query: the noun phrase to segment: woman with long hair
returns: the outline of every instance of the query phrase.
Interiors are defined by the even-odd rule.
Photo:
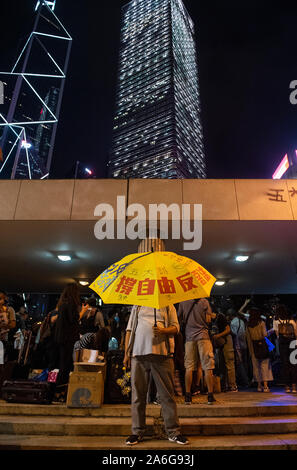
[[[273,322],[273,329],[276,334],[278,339],[279,351],[281,362],[281,366],[282,378],[285,385],[285,392],[288,393],[292,392],[297,394],[297,365],[290,362],[290,355],[293,350],[289,348],[292,341],[296,340],[297,336],[297,326],[295,321],[291,319],[291,317],[288,311],[284,305],[277,305],[275,312],[275,318]]]
[[[103,316],[101,309],[97,307],[95,298],[92,297],[86,300],[86,304],[88,308],[84,315],[82,317],[80,321],[80,334],[83,335],[87,333],[96,333],[100,328],[104,328],[105,324]]]
[[[256,308],[251,308],[249,311],[249,319],[247,324],[246,337],[252,361],[254,381],[258,382],[258,392],[269,392],[268,382],[273,380],[272,370],[267,347],[265,339],[268,335],[265,323],[261,317],[261,311]]]
[[[67,385],[69,380],[69,374],[73,369],[73,350],[75,342],[80,339],[79,332],[79,321],[89,306],[85,305],[80,309],[80,295],[78,283],[70,283],[64,288],[57,305],[58,314],[56,322],[55,333],[55,343],[57,343],[59,350],[59,373],[57,378],[56,385],[60,390],[63,389],[58,397],[61,401],[65,401]]]

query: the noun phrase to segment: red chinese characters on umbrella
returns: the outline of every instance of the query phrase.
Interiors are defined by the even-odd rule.
[[[193,289],[198,287],[198,285],[196,285],[195,286],[193,277],[190,272],[187,273],[178,277],[177,276],[177,280],[181,286],[185,293]]]
[[[124,276],[123,276],[117,286],[116,292],[123,294],[128,295],[132,292],[134,286],[137,282],[137,280],[136,279]]]
[[[138,285],[138,289],[137,294],[140,295],[153,295],[154,293],[155,285],[156,281],[148,278],[144,279],[146,280],[140,281],[139,281]]]
[[[176,289],[174,283],[174,281],[169,279],[166,277],[162,277],[161,280],[156,281],[158,282],[158,284],[159,290],[161,294],[169,294],[176,293]]]
[[[191,272],[192,273],[189,272],[181,276],[177,277],[177,279],[184,291],[185,292],[187,292],[198,287],[199,286],[195,284],[195,281],[199,281],[200,285],[204,286],[211,280],[211,276],[207,273],[201,268],[198,268]]]
[[[211,278],[210,274],[206,272],[200,267],[191,272],[191,273],[198,281],[202,286],[205,286],[211,279]]]
[[[176,294],[176,286],[174,280],[164,276],[157,280],[149,278],[148,277],[142,280],[138,281],[135,278],[131,277],[122,276],[116,287],[116,292],[120,294],[128,295],[132,293],[133,289],[137,284],[137,295],[141,296],[154,295],[156,286],[159,290],[160,294]],[[180,285],[184,292],[188,292],[198,287],[197,280],[203,287],[212,278],[201,269],[196,269],[195,271],[189,272],[177,277],[176,280]]]
[[[168,277],[163,277],[157,280],[148,278],[138,281],[135,278],[131,277],[122,276],[116,287],[116,292],[120,294],[130,295],[137,283],[137,295],[154,295],[156,286],[158,287],[160,294],[176,294],[176,287],[173,279],[168,279]],[[197,279],[203,287],[209,281],[210,277],[201,272],[197,270],[178,276],[176,279],[181,286],[184,292],[188,292],[199,287],[195,283]]]
[[[136,253],[126,256],[119,261],[114,263],[99,275],[90,288],[100,295],[104,303],[123,303],[131,305],[145,305],[154,308],[163,308],[168,305],[190,299],[197,298],[209,297],[212,288],[216,279],[205,268],[195,261],[189,258],[169,252],[152,252]]]

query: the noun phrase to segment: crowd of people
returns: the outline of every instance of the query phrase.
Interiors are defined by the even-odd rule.
[[[297,325],[288,309],[282,304],[272,305],[269,317],[249,299],[237,310],[231,307],[224,309],[217,303],[215,298],[185,301],[175,306],[178,324],[172,335],[174,340],[171,346],[174,360],[174,389],[176,395],[183,395],[186,404],[191,404],[193,395],[207,393],[207,404],[215,403],[214,390],[224,392],[237,392],[240,388],[247,389],[255,385],[258,391],[269,392],[271,383],[284,386],[286,392],[297,393],[297,365],[290,360],[292,349],[292,341],[297,338]],[[29,369],[59,370],[56,382],[56,400],[65,401],[69,374],[73,369],[75,351],[82,349],[96,349],[104,356],[108,350],[115,349],[125,350],[126,329],[131,327],[130,309],[126,307],[115,307],[107,313],[99,307],[94,297],[81,301],[79,287],[75,282],[66,286],[54,310],[48,313],[42,322],[33,323],[23,305],[17,312],[10,306],[5,292],[0,292],[0,368],[3,383],[5,364],[16,363],[21,378],[27,377]],[[147,401],[157,403],[160,399],[156,385],[151,379]],[[139,356],[146,343],[133,355]]]
[[[207,397],[207,402],[210,406],[216,401],[214,394],[214,385],[218,380],[224,391],[238,392],[237,380],[246,388],[254,381],[259,392],[270,392],[268,383],[273,380],[271,353],[277,346],[267,338],[272,336],[277,344],[281,360],[283,379],[287,392],[296,393],[296,374],[297,366],[291,356],[291,348],[296,346],[296,325],[284,305],[279,305],[274,310],[272,329],[268,330],[260,309],[250,303],[249,298],[238,311],[230,309],[224,314],[212,299],[195,299],[179,303],[178,314],[174,305],[155,311],[150,307],[133,306],[126,331],[124,365],[131,368],[131,380],[132,394],[131,399],[132,433],[126,440],[127,445],[136,445],[142,440],[146,429],[145,413],[147,403],[151,398],[151,383],[155,384],[155,399],[161,406],[165,429],[169,440],[182,445],[188,444],[188,439],[181,434],[176,402],[174,395],[183,389],[186,404],[191,405],[193,394],[203,392],[202,378],[204,375]],[[252,364],[252,374],[249,373],[249,364]]]
[[[279,339],[279,333],[276,329],[276,325],[280,322],[280,314],[285,323],[286,310],[282,305],[275,313],[275,320],[273,328],[267,331],[265,322],[261,314],[261,310],[255,307],[249,308],[248,313],[244,314],[244,309],[248,307],[248,300],[238,312],[230,308],[225,314],[215,311],[215,305],[211,306],[206,298],[195,302],[187,301],[180,304],[178,313],[180,321],[187,318],[187,324],[185,330],[185,356],[184,360],[185,376],[185,404],[191,404],[193,393],[199,393],[202,375],[204,374],[208,396],[208,404],[212,404],[215,400],[213,392],[215,382],[214,377],[219,377],[219,381],[222,392],[238,392],[238,387],[247,388],[251,386],[253,382],[257,383],[258,391],[269,392],[268,382],[273,380],[271,367],[273,356],[268,349],[276,347],[268,340],[268,336],[277,333],[276,343]],[[288,388],[292,385],[295,393],[294,383],[289,383],[288,378],[285,374],[283,378]],[[195,385],[192,379],[194,373],[196,373]]]
[[[187,438],[181,435],[177,411],[175,395],[184,396],[184,404],[191,405],[194,394],[206,394],[209,406],[216,402],[215,392],[238,392],[240,388],[247,389],[256,385],[257,392],[270,392],[270,383],[283,386],[286,393],[297,393],[297,361],[294,352],[297,336],[297,323],[289,309],[278,301],[271,305],[268,315],[249,298],[238,310],[229,304],[226,308],[215,298],[190,300],[158,310],[149,307],[131,306],[117,306],[107,310],[98,306],[95,296],[82,301],[77,282],[66,285],[54,310],[50,311],[42,321],[33,323],[24,305],[15,313],[5,292],[0,290],[0,391],[4,380],[8,378],[18,378],[27,379],[31,369],[57,370],[54,401],[65,402],[70,373],[77,358],[77,352],[83,349],[97,350],[102,359],[108,358],[108,352],[116,350],[122,352],[122,365],[131,371],[131,389],[132,433],[126,442],[127,446],[139,443],[145,431],[145,412],[147,403],[160,404],[169,440],[181,444],[188,444]]]
[[[34,322],[25,307],[21,306],[17,313],[9,303],[8,296],[4,291],[0,291],[0,393],[3,382],[7,379],[27,379],[31,370],[59,371],[56,380],[56,388],[55,401],[66,402],[67,389],[69,374],[73,369],[76,351],[86,348],[100,351],[104,356],[108,350],[123,348],[124,340],[124,329],[118,311],[114,309],[108,313],[104,315],[94,296],[81,302],[78,284],[72,283],[66,286],[60,297],[54,310],[50,311],[42,321]]]

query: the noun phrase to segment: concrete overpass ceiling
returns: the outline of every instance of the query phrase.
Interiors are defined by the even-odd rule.
[[[129,253],[137,252],[138,241],[124,240],[97,240],[94,235],[95,220],[69,220],[65,221],[27,220],[2,220],[0,224],[1,241],[0,246],[1,269],[0,276],[0,286],[10,292],[60,292],[65,284],[78,278],[88,278],[92,280],[109,265]],[[292,294],[297,292],[297,230],[295,221],[268,221],[216,220],[214,221],[203,221],[203,240],[201,249],[197,251],[183,251],[182,241],[168,240],[165,247],[169,251],[174,251],[194,259],[204,266],[216,277],[228,280],[224,287],[214,287],[213,294]],[[58,262],[54,252],[69,251],[76,255],[70,263]],[[245,263],[239,263],[234,260],[235,254],[251,254],[250,259]]]

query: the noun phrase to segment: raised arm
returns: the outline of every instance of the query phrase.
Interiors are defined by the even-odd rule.
[[[251,300],[252,299],[246,299],[244,303],[239,310],[239,313],[244,313],[244,309],[246,308],[248,304]]]

